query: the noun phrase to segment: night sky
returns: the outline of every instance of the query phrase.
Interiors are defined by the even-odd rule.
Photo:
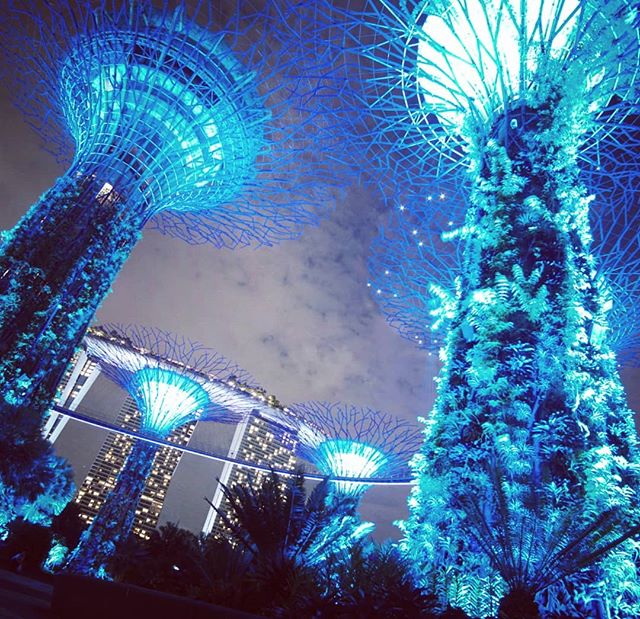
[[[166,329],[204,343],[239,364],[285,405],[307,400],[339,401],[386,411],[411,420],[428,413],[434,398],[435,359],[403,339],[386,323],[367,290],[367,252],[378,227],[387,217],[379,198],[354,186],[318,228],[308,228],[300,239],[261,249],[220,250],[208,245],[192,246],[152,231],[146,233],[126,264],[96,318],[96,322],[136,323]],[[43,149],[39,137],[27,127],[2,90],[0,104],[0,194],[4,199],[0,212],[0,228],[9,229],[63,170]],[[370,489],[361,508],[363,518],[377,522],[376,538],[397,537],[399,532],[390,522],[405,515],[407,487]],[[639,371],[622,372],[627,386],[632,389],[630,405],[639,410]],[[206,480],[193,479],[194,492],[201,494]]]

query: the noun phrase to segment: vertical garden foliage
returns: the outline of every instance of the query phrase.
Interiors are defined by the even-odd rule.
[[[50,443],[42,437],[38,419],[30,415],[25,415],[17,410],[12,410],[8,416],[6,423],[0,427],[0,539],[4,538],[8,531],[7,526],[18,517],[33,523],[47,526],[51,524],[52,518],[61,512],[73,495],[74,489],[70,467],[64,460],[56,456]]]
[[[0,381],[3,387],[0,397],[0,407],[5,413],[9,408],[24,409],[43,414],[80,339],[114,278],[139,238],[143,219],[143,213],[129,210],[114,190],[102,190],[103,184],[90,177],[71,174],[64,177],[36,203],[14,230],[9,233],[0,256]]]
[[[411,230],[420,250],[393,250],[389,265],[372,288],[395,325],[425,348],[436,343],[430,328],[449,325],[435,406],[426,423],[426,443],[414,463],[415,482],[404,545],[423,584],[438,593],[440,605],[462,605],[472,616],[491,616],[507,586],[490,564],[485,548],[471,533],[467,511],[472,502],[480,503],[486,522],[497,523],[497,506],[488,471],[504,471],[503,490],[516,521],[553,523],[574,508],[587,523],[611,508],[631,520],[637,516],[638,462],[633,415],[627,406],[609,342],[608,314],[613,300],[632,297],[635,286],[624,287],[634,274],[636,209],[630,191],[614,204],[591,202],[637,182],[637,165],[633,166],[639,92],[637,87],[640,32],[637,2],[576,0],[361,0],[342,3],[317,0],[313,8],[327,46],[314,41],[312,60],[323,64],[320,78],[330,117],[352,122],[353,161],[366,173],[393,179],[387,193],[400,199],[393,206],[414,216]],[[628,541],[589,571],[567,578],[545,602],[545,611],[593,617],[595,606],[615,617],[640,616],[634,543]],[[462,243],[462,255],[447,263],[438,253],[445,243],[421,243],[441,217],[454,222],[457,205],[428,196],[442,180],[467,194],[464,225],[441,238]],[[598,264],[591,247],[590,217],[594,218],[602,264]],[[605,282],[613,265],[621,290],[612,295]],[[421,269],[409,263],[416,260],[430,263]],[[462,262],[457,278],[448,275]]]
[[[438,594],[477,613],[494,611],[488,585],[496,579],[486,557],[470,535],[465,507],[470,497],[482,505],[489,522],[497,519],[488,465],[494,464],[506,472],[503,484],[507,501],[515,513],[538,513],[541,507],[550,526],[579,504],[584,522],[611,508],[623,509],[630,517],[637,512],[638,473],[635,426],[617,373],[615,357],[607,343],[608,290],[596,274],[597,266],[590,251],[589,205],[593,198],[579,179],[576,155],[589,118],[571,73],[562,76],[550,64],[546,81],[527,105],[518,106],[497,120],[487,138],[476,141],[472,170],[473,190],[463,235],[465,268],[461,276],[462,285],[447,341],[434,412],[427,422],[427,442],[414,463],[418,483],[410,499],[412,515],[406,524],[407,550],[418,557]],[[585,577],[562,586],[570,590],[574,608],[588,608],[592,600],[606,598],[613,612],[623,616],[636,615],[638,589],[633,557],[635,542],[627,542]]]

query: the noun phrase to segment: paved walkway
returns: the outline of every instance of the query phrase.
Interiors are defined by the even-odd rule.
[[[54,615],[50,611],[50,606],[52,591],[51,585],[8,571],[0,569],[0,619],[53,619]]]

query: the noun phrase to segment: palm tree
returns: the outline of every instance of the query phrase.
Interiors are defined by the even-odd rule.
[[[187,594],[194,580],[196,555],[198,551],[198,539],[192,532],[179,528],[175,523],[168,523],[152,532],[149,540],[143,540],[131,534],[126,541],[118,546],[116,553],[108,565],[115,580],[122,580],[129,583],[177,594]]]
[[[368,545],[358,544],[352,548],[347,559],[341,562],[336,572],[329,575],[328,580],[333,591],[333,596],[337,609],[335,617],[354,619],[402,619],[435,618],[435,596],[426,594],[415,585],[408,561],[395,546],[390,544],[376,545]]]
[[[328,482],[324,481],[317,485],[307,497],[303,472],[299,470],[285,480],[273,471],[257,485],[229,487],[221,483],[222,491],[229,504],[229,515],[213,506],[229,532],[230,539],[246,551],[251,559],[250,574],[244,584],[255,604],[250,610],[256,610],[280,617],[294,616],[326,616],[333,603],[319,582],[317,566],[344,555],[353,544],[371,529],[370,523],[361,523],[356,513],[357,500],[337,497],[330,491]]]
[[[149,539],[143,540],[132,534],[117,549],[109,564],[109,572],[115,580],[234,607],[243,606],[240,594],[241,583],[247,569],[247,562],[244,552],[225,541],[208,536],[198,536],[174,523],[168,523],[153,531]]]
[[[227,499],[232,518],[207,501],[216,511],[230,533],[231,537],[254,557],[264,560],[293,560],[308,565],[315,565],[327,559],[330,555],[342,552],[371,529],[370,523],[361,523],[356,514],[357,501],[348,497],[337,496],[331,492],[328,482],[324,480],[314,488],[308,497],[304,485],[304,473],[298,470],[285,481],[273,471],[257,486],[251,485],[229,487],[220,482],[223,495]]]
[[[498,615],[500,619],[538,619],[541,615],[535,597],[558,583],[586,568],[593,566],[609,552],[628,539],[640,533],[640,525],[625,524],[625,514],[614,508],[592,517],[584,517],[585,507],[583,499],[570,508],[551,510],[535,490],[535,483],[526,509],[515,510],[508,500],[505,491],[503,473],[496,463],[486,467],[492,481],[493,505],[482,505],[475,497],[465,496],[459,500],[467,518],[466,522],[472,535],[493,566],[503,578],[507,586],[507,592],[500,601]]]
[[[196,556],[197,581],[199,585],[199,597],[203,600],[232,608],[246,608],[244,585],[246,583],[250,560],[249,554],[242,548],[235,546],[225,539],[221,539],[211,535],[201,535],[198,541],[198,552]]]

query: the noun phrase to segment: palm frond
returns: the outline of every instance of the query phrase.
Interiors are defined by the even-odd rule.
[[[640,533],[640,524],[626,524],[627,513],[615,508],[585,520],[585,502],[578,500],[574,506],[563,510],[551,509],[532,489],[532,501],[526,506],[519,504],[517,508],[509,503],[506,495],[504,475],[497,464],[488,465],[492,495],[489,500],[482,503],[474,496],[459,496],[460,504],[465,513],[470,532],[495,569],[506,582],[510,590],[522,590],[534,595],[588,567],[593,566],[608,553],[625,541]]]

